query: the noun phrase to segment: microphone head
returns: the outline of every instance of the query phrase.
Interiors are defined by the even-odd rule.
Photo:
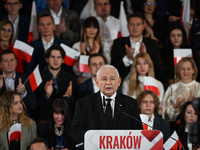
[[[119,103],[119,107],[122,107],[121,103],[120,105]]]

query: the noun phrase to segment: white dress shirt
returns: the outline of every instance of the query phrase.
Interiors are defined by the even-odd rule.
[[[95,93],[99,91],[99,86],[98,88],[95,81],[92,77],[92,81],[94,92]]]
[[[10,22],[11,21],[13,25],[14,29],[14,40],[18,39],[18,28],[19,20],[19,16],[13,21],[9,16],[8,14],[8,18]]]
[[[62,17],[61,19],[62,11],[62,6],[60,10],[57,15],[51,8],[50,11],[51,15],[53,18],[54,22],[57,26],[58,23],[59,25],[60,23],[62,20],[61,21]]]
[[[54,41],[54,36],[48,43],[42,39],[42,42],[44,47],[45,53],[47,53],[45,52],[49,49],[48,48],[52,46]]]

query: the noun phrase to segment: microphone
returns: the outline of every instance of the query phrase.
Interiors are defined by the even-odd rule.
[[[122,108],[122,105],[120,104],[118,104],[118,110],[123,114],[141,123],[146,125],[151,128],[154,129],[153,127],[145,123],[130,115],[121,110],[120,108]],[[164,133],[163,134],[169,138],[170,138],[177,142],[178,146],[178,150],[179,150],[179,145],[178,141],[174,138]]]

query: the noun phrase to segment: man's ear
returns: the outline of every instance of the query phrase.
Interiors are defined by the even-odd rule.
[[[121,82],[121,78],[119,76],[118,82],[118,86],[120,86]]]
[[[98,87],[98,82],[97,78],[95,78],[95,82],[97,87]]]
[[[46,58],[46,62],[48,62],[48,58]]]

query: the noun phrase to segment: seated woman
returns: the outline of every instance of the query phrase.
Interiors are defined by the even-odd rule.
[[[198,116],[197,116],[195,111],[192,105],[192,103],[193,102],[189,101],[187,102],[183,105],[183,107],[180,115],[180,119],[179,128],[178,127],[177,132],[182,144],[183,144],[185,150],[187,150],[193,145],[189,144],[188,139],[188,135],[189,123],[194,122],[196,122],[198,120]]]
[[[186,57],[182,59],[181,59],[177,65],[176,68],[176,83],[173,84],[168,87],[163,98],[162,109],[163,107],[163,118],[167,120],[177,120],[177,118],[181,111],[181,108],[185,102],[189,101],[193,101],[194,99],[195,98],[200,95],[200,83],[195,81],[197,74],[198,71],[193,59]]]
[[[37,130],[35,122],[27,117],[23,108],[24,103],[23,102],[20,96],[17,92],[13,91],[6,91],[1,95],[0,102],[0,149],[3,150],[26,150],[29,146],[31,142],[37,135]],[[9,129],[13,129],[17,124],[20,128],[21,133],[18,137],[18,139],[15,135],[14,139],[13,139],[8,136],[8,132],[10,132],[14,131]],[[19,130],[14,130],[17,131]]]
[[[158,117],[159,103],[159,99],[157,95],[153,92],[148,90],[144,90],[146,91],[141,92],[137,98],[138,104],[140,109],[140,113],[143,114],[147,115],[149,117],[148,124],[149,125],[153,127],[154,128],[148,127],[148,130],[160,130],[163,134],[170,135],[170,126],[168,122],[163,119],[159,116]],[[165,142],[168,138],[167,136],[163,135],[164,139]]]
[[[171,84],[175,82],[174,77],[175,75],[174,70],[174,60],[173,53],[174,49],[184,49],[189,48],[188,44],[187,43],[187,36],[184,28],[180,25],[177,25],[170,29],[167,41],[167,44],[164,52],[163,53],[163,60],[165,68],[164,69],[164,81],[163,81],[166,87],[169,85],[167,84]],[[198,54],[196,49],[192,49],[192,56],[195,63],[199,71],[199,61]],[[200,81],[200,77],[197,76],[197,81]]]
[[[99,24],[96,18],[94,17],[88,17],[84,22],[83,24],[81,41],[76,43],[72,46],[72,48],[82,53],[80,54],[83,55],[90,55],[96,53],[98,53],[104,56],[109,64],[110,60],[110,46],[105,42],[102,44],[100,37],[100,29]],[[81,81],[77,83],[79,83],[82,82],[92,76],[91,75],[90,73],[81,73],[79,72],[78,63],[76,63],[73,68],[74,71],[77,76],[82,77],[82,81],[81,78],[77,79]]]
[[[164,46],[166,42],[167,32],[168,30],[167,21],[159,19],[159,7],[157,3],[157,0],[140,0],[137,8],[139,9],[137,11],[143,15],[144,15],[146,22],[146,26],[144,31],[144,37],[148,37],[152,39],[157,40],[159,43],[160,47],[162,47]]]
[[[58,148],[59,146],[60,145],[62,149],[67,148],[68,150],[72,150],[73,149],[73,145],[71,140],[68,135],[71,124],[71,116],[69,107],[67,103],[64,99],[60,98],[57,98],[54,102],[48,119],[46,123],[44,124],[40,124],[38,128],[38,136],[43,138],[47,141],[48,147],[50,150],[53,146],[53,148]]]
[[[154,78],[154,69],[152,61],[148,53],[140,53],[135,56],[131,71],[131,73],[129,79],[123,82],[122,86],[122,90],[123,94],[127,95],[131,97],[136,98],[143,90],[143,86],[144,76],[149,76]],[[163,86],[161,82],[157,80],[158,87],[160,94],[159,98],[160,102],[161,105],[162,104],[162,99],[164,94],[164,90]],[[160,105],[159,114],[162,114],[162,110]]]
[[[0,53],[3,50],[8,49],[12,50],[14,45],[13,46],[14,40],[14,30],[12,22],[8,20],[2,20],[0,23]],[[23,60],[18,58],[17,59],[17,64],[16,71],[21,72],[23,72]]]

